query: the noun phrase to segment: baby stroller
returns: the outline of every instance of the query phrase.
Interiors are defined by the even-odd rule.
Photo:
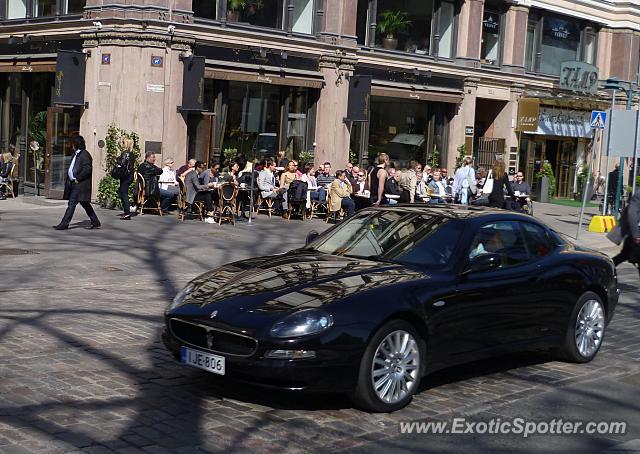
[[[293,213],[300,215],[303,220],[306,218],[307,195],[308,191],[307,190],[308,186],[306,182],[299,180],[294,180],[290,185],[287,191],[287,202],[288,208],[287,215],[287,219],[289,219]]]

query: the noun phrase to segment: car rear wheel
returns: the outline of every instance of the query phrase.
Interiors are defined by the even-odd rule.
[[[591,361],[597,354],[602,344],[606,326],[606,316],[604,306],[601,298],[596,294],[592,292],[586,292],[578,301],[573,310],[570,318],[564,343],[559,352],[562,359],[572,362],[583,363]]]
[[[396,320],[386,324],[376,332],[367,347],[361,361],[357,385],[351,397],[355,404],[364,409],[375,412],[391,412],[404,407],[410,402],[420,383],[424,350],[423,343],[416,329],[410,323],[400,320]]]

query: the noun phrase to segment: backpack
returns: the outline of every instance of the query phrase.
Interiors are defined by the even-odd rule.
[[[116,179],[121,180],[127,179],[131,175],[130,162],[130,153],[124,152],[117,158],[114,167],[111,172],[111,176]]]

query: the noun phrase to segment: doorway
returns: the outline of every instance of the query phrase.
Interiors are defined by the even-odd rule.
[[[47,110],[46,143],[46,157],[44,171],[44,179],[45,197],[55,199],[62,199],[64,192],[66,173],[73,157],[72,138],[79,134],[80,126],[81,108],[77,107],[71,108],[49,107]]]

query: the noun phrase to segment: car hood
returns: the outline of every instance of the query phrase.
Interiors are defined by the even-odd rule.
[[[230,264],[205,274],[192,281],[194,289],[185,300],[183,306],[197,306],[208,311],[231,306],[236,310],[258,313],[280,313],[305,308],[316,308],[348,297],[354,294],[389,285],[426,277],[425,274],[402,265],[301,251],[292,251],[284,255],[256,258]]]

